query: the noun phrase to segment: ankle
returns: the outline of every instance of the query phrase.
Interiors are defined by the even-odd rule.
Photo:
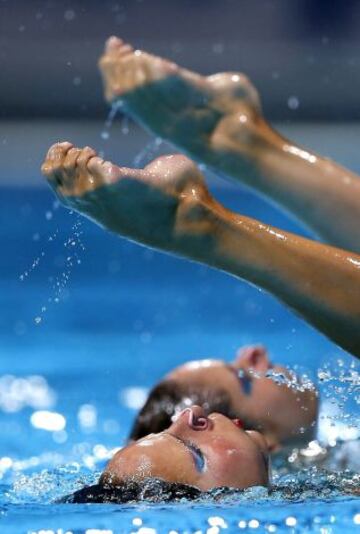
[[[185,193],[177,209],[174,233],[176,251],[190,258],[208,263],[210,263],[217,240],[217,234],[218,208],[215,200],[209,195],[198,194],[193,190]]]

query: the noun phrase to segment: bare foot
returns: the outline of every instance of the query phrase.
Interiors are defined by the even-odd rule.
[[[202,175],[192,161],[181,155],[161,156],[142,169],[131,169],[117,166],[98,157],[93,149],[86,147],[82,149],[76,148],[69,142],[56,143],[49,149],[41,170],[58,197],[66,206],[87,216],[101,225],[127,238],[158,248],[186,255],[200,254],[202,246],[208,247],[211,236],[211,223],[207,215],[208,208],[214,202],[207,191]]]
[[[105,51],[99,63],[103,79],[106,99],[110,102],[120,102],[138,121],[158,135],[174,143],[196,158],[211,161],[211,151],[225,149],[228,135],[236,134],[244,146],[244,152],[251,152],[251,140],[254,120],[261,115],[259,98],[256,90],[245,76],[239,73],[222,73],[205,77],[184,69],[169,61],[133,48],[116,37],[112,37],[107,40]]]

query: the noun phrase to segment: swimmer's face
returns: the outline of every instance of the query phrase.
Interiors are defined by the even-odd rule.
[[[266,373],[270,370],[281,375],[289,376],[288,372],[282,367],[270,364],[266,350],[262,347],[247,347],[239,351],[237,358],[230,364],[217,360],[202,360],[186,364],[176,369],[166,377],[179,383],[186,384],[194,389],[207,389],[216,388],[225,390],[230,395],[233,413],[245,422],[247,427],[254,428],[261,431],[265,436],[271,449],[275,449],[281,444],[301,438],[304,432],[312,432],[317,416],[317,394],[315,389],[300,391],[278,383],[273,379],[265,377]]]
[[[224,486],[242,489],[253,486],[268,486],[268,460],[266,443],[262,435],[254,431],[245,431],[238,427],[237,423],[220,414],[214,413],[207,417],[202,408],[194,406],[183,411],[172,425],[165,431],[145,437],[119,451],[108,464],[101,481],[114,484],[133,478],[139,480],[149,477],[160,478],[167,481],[192,485],[203,491]]]

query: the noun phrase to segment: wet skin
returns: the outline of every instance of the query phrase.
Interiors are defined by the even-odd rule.
[[[41,168],[52,188],[65,205],[82,213],[106,228],[135,241],[207,264],[255,284],[271,293],[344,349],[359,357],[360,353],[360,256],[305,239],[227,210],[214,199],[207,190],[203,177],[193,162],[184,156],[178,155],[158,158],[143,169],[126,169],[102,160],[89,147],[79,149],[66,142],[52,145]]]
[[[267,486],[269,482],[268,477],[268,458],[265,439],[256,431],[243,431],[232,421],[222,415],[214,413],[207,417],[201,407],[193,406],[183,412],[167,430],[158,434],[152,434],[120,450],[109,462],[101,478],[101,483],[116,485],[128,479],[140,480],[149,477],[160,478],[167,481],[188,484],[203,490],[207,490],[223,486],[242,489],[253,486]]]
[[[244,74],[234,72],[203,76],[180,67],[172,62],[133,48],[116,37],[111,37],[106,44],[105,51],[99,63],[103,79],[106,99],[112,103],[120,103],[126,112],[157,135],[170,141],[193,158],[204,163],[251,187],[276,202],[299,219],[323,239],[333,245],[360,253],[360,239],[358,228],[360,221],[360,177],[334,162],[288,140],[272,129],[262,116],[259,97],[256,90]]]
[[[266,351],[262,346],[249,346],[239,350],[236,359],[229,364],[219,360],[209,359],[189,362],[175,369],[165,377],[188,386],[192,386],[194,391],[222,389],[230,395],[232,406],[232,412],[245,423],[246,427],[259,430],[266,439],[270,450],[275,450],[289,443],[306,444],[314,433],[316,427],[318,403],[317,390],[309,385],[301,390],[299,385],[298,389],[289,387],[289,383],[293,380],[294,376],[281,366],[271,364]],[[276,375],[288,379],[288,384],[280,384],[276,382]],[[266,376],[270,370],[270,378]]]

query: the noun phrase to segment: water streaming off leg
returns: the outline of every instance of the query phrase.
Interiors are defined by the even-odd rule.
[[[41,304],[33,319],[36,326],[41,324],[50,305],[59,303],[71,279],[71,276],[74,268],[81,263],[81,258],[86,248],[82,239],[83,232],[82,227],[82,218],[70,210],[69,215],[75,219],[71,226],[70,231],[65,240],[60,244],[60,248],[63,248],[65,255],[65,261],[60,271],[55,273],[48,278],[49,287],[49,295],[45,301]],[[58,239],[59,231],[57,228],[41,237],[39,232],[35,232],[36,237],[35,241],[41,245],[41,249],[32,262],[31,265],[20,274],[19,280],[25,283],[39,266],[41,261],[46,258],[49,261],[54,261],[54,254],[59,252],[59,243]],[[59,207],[57,200],[53,205],[52,209],[47,210],[45,216],[47,221],[55,221],[56,211]]]

